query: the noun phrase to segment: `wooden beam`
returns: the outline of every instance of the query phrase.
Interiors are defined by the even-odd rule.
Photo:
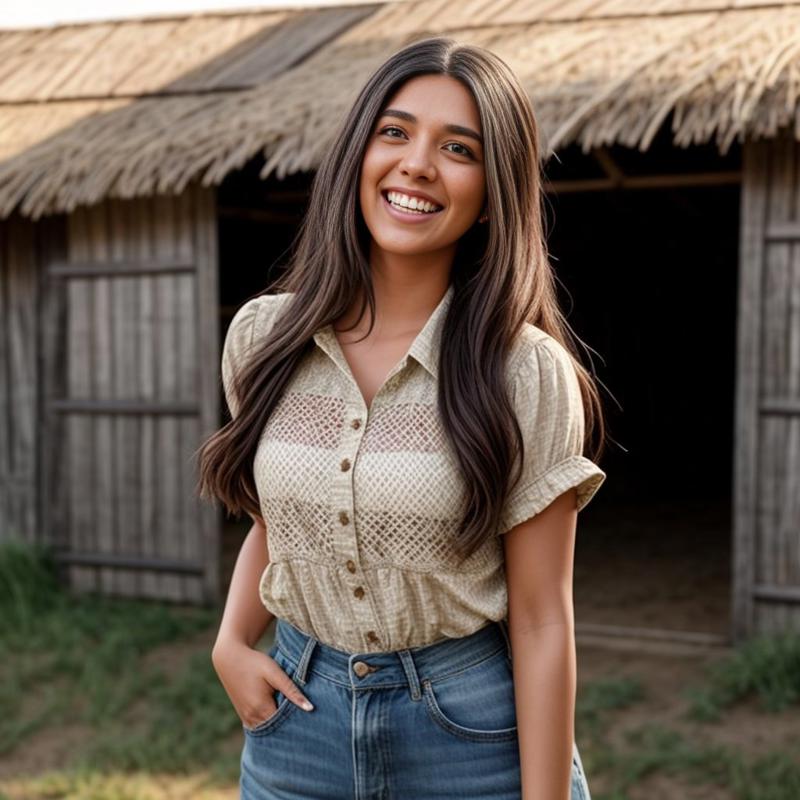
[[[770,414],[786,416],[791,416],[800,415],[800,399],[789,397],[780,397],[775,396],[768,397],[761,401],[759,407],[759,411],[763,414]]]
[[[703,632],[649,628],[582,622],[575,625],[576,634],[617,638],[631,638],[658,641],[686,643],[707,646],[729,646],[730,642],[729,638],[723,635]]]
[[[131,414],[135,415],[150,414],[178,415],[183,416],[200,414],[200,408],[196,403],[160,402],[141,400],[116,400],[65,399],[50,400],[49,410],[60,413],[111,414]]]
[[[800,603],[800,587],[794,586],[785,586],[765,584],[756,584],[753,588],[753,596],[758,599],[770,602],[785,603]]]
[[[57,562],[65,564],[76,564],[84,566],[91,566],[154,571],[198,575],[204,574],[206,568],[202,563],[161,558],[120,555],[111,553],[65,552],[55,551],[53,555]]]
[[[294,224],[303,217],[304,209],[299,209],[295,212],[290,213],[264,208],[255,208],[224,206],[220,206],[217,212],[220,218],[237,219],[241,219],[255,222],[273,224]]]
[[[626,179],[626,175],[613,159],[606,147],[600,147],[592,150],[592,154],[601,167],[610,179],[617,182],[621,182]]]
[[[192,273],[196,272],[196,266],[187,262],[171,261],[138,264],[119,262],[92,263],[68,262],[55,263],[48,266],[47,271],[49,276],[56,277],[105,277],[140,276],[144,274],[163,274]]]
[[[581,180],[545,181],[543,187],[545,192],[565,193],[599,191],[670,188],[685,188],[724,185],[735,185],[741,182],[742,174],[739,170],[720,172],[652,175],[646,176],[634,176],[617,179],[606,178]]]
[[[770,242],[779,241],[787,241],[791,242],[800,240],[800,225],[796,222],[772,222],[767,227],[765,235],[766,240]]]

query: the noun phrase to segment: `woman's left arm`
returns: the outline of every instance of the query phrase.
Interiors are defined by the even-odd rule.
[[[576,685],[576,663],[572,585],[577,518],[576,491],[571,489],[560,495],[539,513],[512,528],[503,535],[508,593],[508,622],[511,643],[522,784],[522,800],[570,800]]]

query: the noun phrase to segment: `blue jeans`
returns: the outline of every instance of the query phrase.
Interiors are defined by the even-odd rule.
[[[426,800],[458,798],[464,800],[518,800],[521,796],[519,756],[510,647],[505,622],[491,623],[469,636],[444,640],[422,647],[388,652],[353,654],[326,645],[279,617],[274,643],[268,652],[316,707],[308,713],[276,691],[277,711],[254,728],[244,727],[239,800]],[[574,745],[570,800],[591,800],[578,750]]]

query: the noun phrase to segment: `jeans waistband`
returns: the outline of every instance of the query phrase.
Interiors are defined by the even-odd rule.
[[[416,700],[421,694],[421,681],[425,679],[434,680],[459,671],[504,650],[511,659],[510,641],[505,620],[489,623],[468,636],[457,638],[449,638],[424,646],[392,651],[361,653],[349,653],[323,643],[282,618],[277,618],[275,644],[295,666],[294,681],[304,687],[309,672],[355,690],[409,686]]]

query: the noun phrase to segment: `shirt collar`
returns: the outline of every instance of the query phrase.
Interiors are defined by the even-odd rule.
[[[425,368],[434,378],[438,377],[439,351],[442,327],[454,293],[454,288],[452,282],[445,293],[412,343],[403,361],[403,367],[408,356],[411,356]],[[332,324],[329,323],[317,331],[313,337],[318,346],[348,375],[350,370],[333,330]]]

